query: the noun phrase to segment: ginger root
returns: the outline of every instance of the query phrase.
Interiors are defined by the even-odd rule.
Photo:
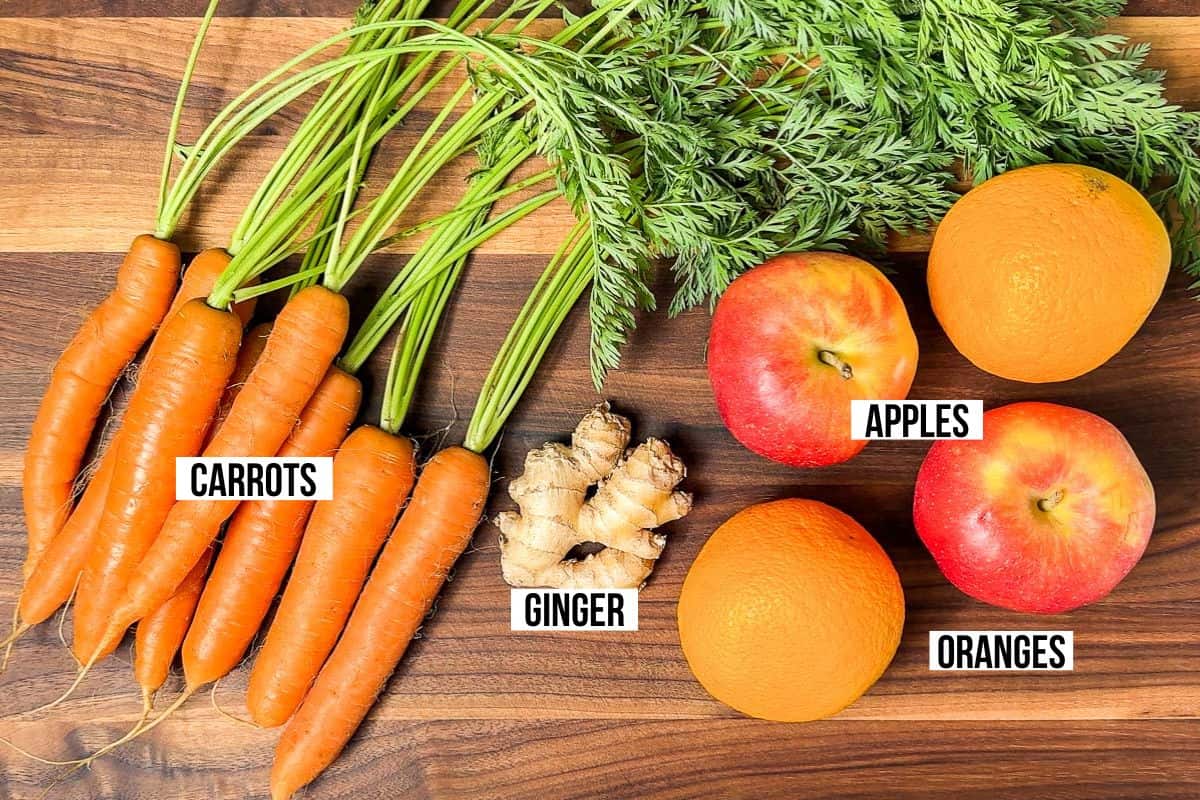
[[[651,438],[627,453],[631,433],[628,419],[613,413],[606,402],[590,410],[573,433],[571,447],[552,442],[528,453],[523,474],[510,482],[509,493],[521,512],[503,512],[495,520],[500,529],[501,566],[504,580],[514,587],[586,588],[639,588],[644,584],[667,540],[653,529],[687,514],[691,510],[692,495],[675,489],[687,474],[684,465],[663,440]],[[582,559],[563,560],[580,543],[597,543],[605,548]],[[598,487],[590,499],[586,496],[591,485]]]

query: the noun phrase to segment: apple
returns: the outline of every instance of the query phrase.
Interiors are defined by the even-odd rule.
[[[716,404],[724,424],[743,445],[760,455],[797,467],[818,467],[843,462],[857,454],[867,442],[850,440],[850,400],[855,399],[899,400],[909,393],[916,367],[919,348],[903,302],[887,278],[871,264],[844,254],[818,252],[781,255],[742,275],[730,285],[716,306],[708,340],[707,365]]]
[[[1019,402],[985,412],[982,441],[939,440],[931,447],[920,469],[915,487],[914,518],[916,530],[946,577],[963,592],[986,603],[1021,612],[1060,614],[1104,598],[1130,571],[1145,551],[1155,520],[1155,495],[1147,474],[1124,436],[1107,420],[1082,410],[1044,402]]]

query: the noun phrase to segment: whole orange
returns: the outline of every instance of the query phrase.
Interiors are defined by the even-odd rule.
[[[979,368],[1002,377],[1029,382],[1066,381],[1096,368],[1116,354],[1138,330],[1160,296],[1172,261],[1167,229],[1146,199],[1127,183],[1106,172],[1082,165],[1046,164],[1014,170],[991,179],[967,193],[950,210],[936,231],[929,258],[928,285],[934,312],[956,348]]]
[[[845,513],[815,500],[787,499],[750,506],[727,520],[707,541],[685,579],[678,606],[678,624],[682,647],[692,672],[707,691],[718,700],[749,716],[778,721],[809,721],[835,714],[855,701],[882,675],[898,648],[904,619],[904,597],[898,576],[886,553],[865,529]]]

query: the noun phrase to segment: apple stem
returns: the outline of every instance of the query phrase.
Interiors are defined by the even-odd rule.
[[[1064,499],[1065,493],[1063,489],[1058,489],[1049,497],[1042,498],[1037,501],[1037,506],[1040,511],[1045,512],[1050,512]]]
[[[830,350],[820,350],[818,353],[818,359],[823,363],[838,369],[840,374],[843,379],[848,380],[852,379],[853,373],[851,366]]]

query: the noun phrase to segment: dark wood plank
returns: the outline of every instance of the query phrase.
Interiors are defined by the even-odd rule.
[[[179,80],[196,28],[195,19],[0,18],[0,130],[6,138],[22,136],[104,139],[135,135],[162,138],[169,118]],[[345,18],[332,13],[319,18],[284,21],[270,18],[220,19],[214,22],[191,83],[181,137],[186,142],[243,89],[292,56],[345,29]],[[1200,106],[1200,19],[1168,20],[1151,17],[1129,17],[1113,21],[1112,30],[1152,44],[1151,66],[1168,70],[1168,85],[1173,102]],[[263,135],[289,131],[307,106],[298,102],[280,112],[258,131]],[[439,107],[458,81],[446,81],[424,107]],[[550,19],[537,22],[539,31],[555,23]],[[103,154],[104,142],[90,142]]]
[[[670,800],[697,798],[841,798],[852,800],[1192,800],[1200,790],[1200,726],[1194,721],[1083,722],[1053,725],[1042,723],[864,723],[832,721],[792,727],[743,720],[603,721],[471,721],[370,722],[335,766],[305,793],[304,798],[371,800],[399,797],[501,800],[534,797],[574,800],[643,797]],[[222,724],[216,713],[202,707],[152,742],[136,743],[55,788],[57,798],[163,798],[163,776],[170,776],[171,798],[263,800],[273,736],[263,732],[251,743],[235,731],[217,740],[200,741],[186,729]],[[10,800],[33,800],[54,774],[53,769],[19,767],[11,773]],[[69,734],[73,746],[94,746],[120,733],[121,725],[101,719]]]
[[[196,19],[131,18],[0,18],[0,129],[6,137],[59,137],[79,141],[137,136],[162,139],[174,105],[180,77],[198,26]],[[225,18],[214,20],[191,79],[179,139],[192,141],[220,110],[247,88],[293,57],[345,30],[345,18],[332,15],[309,19]],[[254,133],[261,138],[290,133],[311,104],[302,99],[277,112]],[[429,120],[425,108],[440,109],[466,76],[462,72],[440,83],[411,118],[411,126]],[[532,22],[529,33],[543,32],[562,23],[549,19]],[[305,66],[339,53],[342,45],[334,44]],[[272,47],[261,46],[269,38]]]

